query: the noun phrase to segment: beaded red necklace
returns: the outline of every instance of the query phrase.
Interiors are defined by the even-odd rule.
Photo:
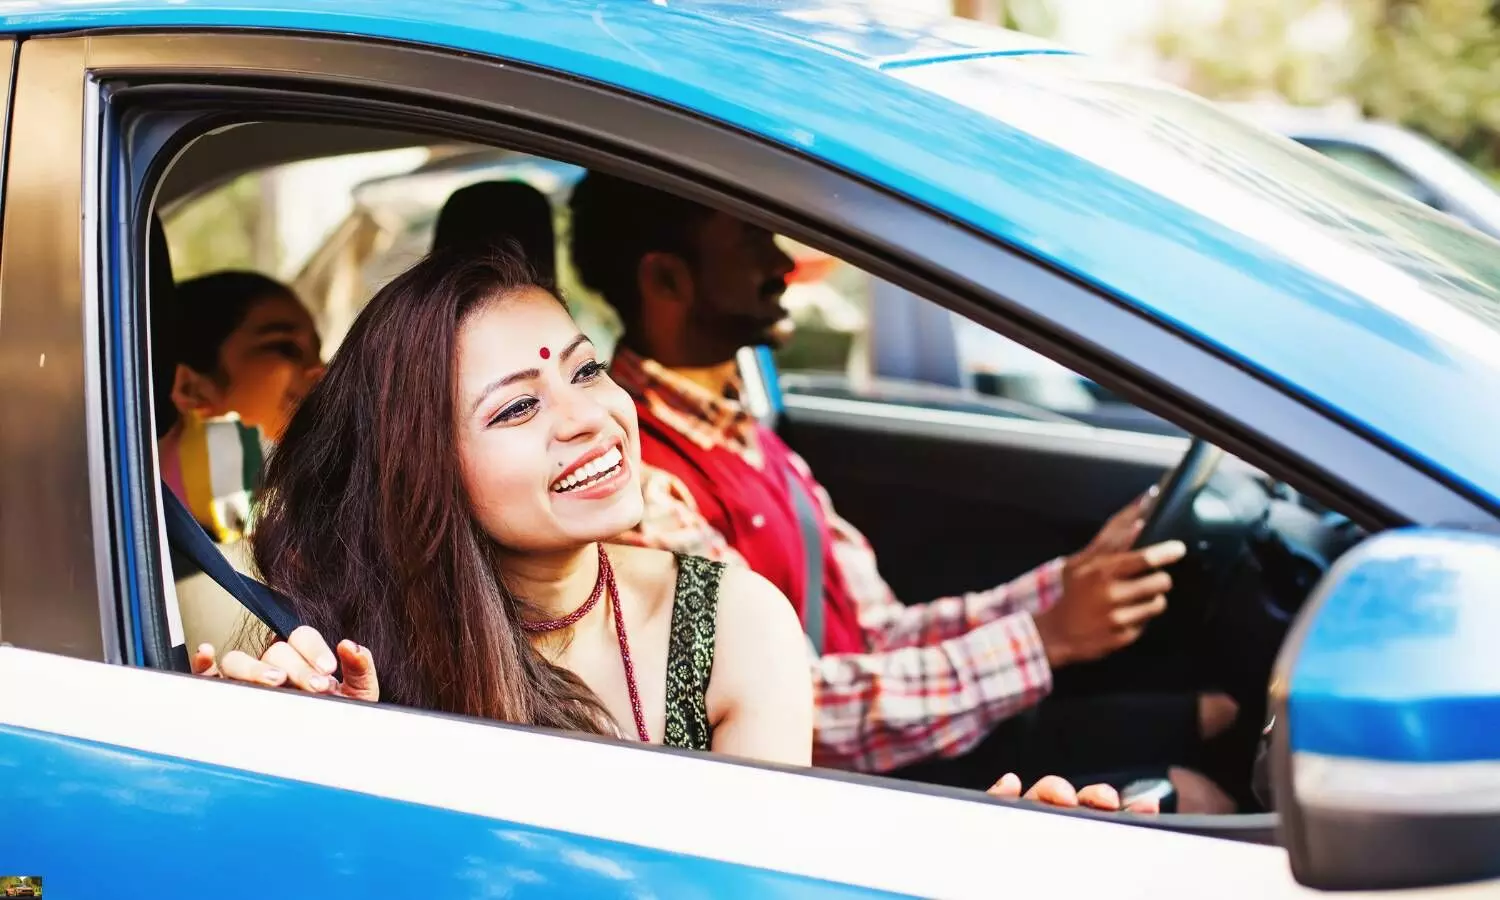
[[[649,733],[646,727],[621,607],[621,603],[611,564],[603,546],[599,544],[599,575],[589,599],[571,613],[558,619],[528,622],[523,620],[521,627],[529,633],[547,633],[568,627],[579,621],[593,609],[606,591],[609,595],[614,615],[618,642],[630,700],[639,738],[642,742],[650,743]]]

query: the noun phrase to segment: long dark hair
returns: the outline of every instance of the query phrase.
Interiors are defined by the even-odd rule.
[[[377,663],[383,700],[422,708],[600,734],[617,733],[612,719],[594,694],[574,674],[543,659],[519,626],[523,604],[505,585],[494,540],[477,523],[460,477],[454,406],[457,335],[466,318],[490,302],[530,285],[542,286],[512,241],[486,251],[469,247],[435,252],[384,287],[359,316],[320,383],[309,393],[269,461],[252,539],[256,564],[267,582],[290,597],[299,617],[332,643],[345,637],[370,648]]]

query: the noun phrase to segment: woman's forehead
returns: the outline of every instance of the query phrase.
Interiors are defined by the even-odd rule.
[[[562,347],[558,342],[568,342],[578,333],[577,325],[563,305],[554,297],[540,288],[528,288],[487,303],[468,318],[460,335],[460,352],[482,351],[484,355],[515,361],[536,362],[541,347],[549,347],[552,356]]]

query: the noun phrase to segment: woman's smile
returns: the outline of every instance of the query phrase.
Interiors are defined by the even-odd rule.
[[[586,453],[573,463],[551,484],[550,489],[556,496],[572,499],[591,500],[609,497],[630,482],[630,467],[619,440],[615,440],[603,447]]]

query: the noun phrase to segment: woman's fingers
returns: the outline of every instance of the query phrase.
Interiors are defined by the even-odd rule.
[[[262,662],[283,671],[292,685],[302,690],[315,693],[325,693],[334,689],[335,683],[333,678],[316,670],[300,652],[286,642],[276,642],[262,656]]]
[[[205,643],[199,645],[190,662],[192,674],[208,677],[221,677],[216,661],[215,648],[210,644]]]
[[[337,658],[319,634],[311,627],[303,626],[295,630],[286,641],[273,643],[258,660],[240,651],[232,651],[216,664],[213,646],[201,644],[190,662],[194,674],[278,687],[288,684],[312,693],[328,693],[371,702],[379,700],[379,688],[373,656],[368,649],[347,640],[339,643]],[[332,674],[342,662],[344,680],[341,684]]]
[[[331,677],[337,669],[337,661],[332,651],[319,632],[309,626],[304,625],[297,628],[287,637],[287,642],[317,673]]]
[[[373,656],[369,649],[347,639],[339,643],[337,647],[338,656],[342,664],[343,683],[338,689],[341,695],[349,698],[373,702],[379,700],[379,685]]]
[[[287,672],[269,663],[257,660],[241,651],[235,650],[225,655],[219,664],[220,671],[226,679],[278,687],[287,682]]]

